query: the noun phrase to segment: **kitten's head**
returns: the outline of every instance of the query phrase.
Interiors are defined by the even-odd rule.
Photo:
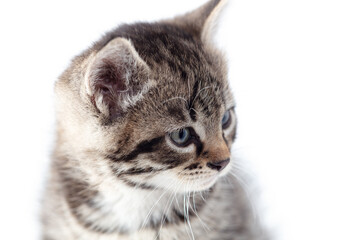
[[[232,163],[230,148],[235,137],[236,120],[232,95],[228,86],[225,60],[220,52],[212,46],[211,34],[216,18],[225,2],[220,0],[212,0],[196,10],[175,19],[151,24],[139,23],[132,25],[123,25],[108,34],[87,51],[75,59],[72,65],[60,78],[56,86],[58,100],[59,144],[63,150],[88,172],[96,173],[98,178],[116,178],[119,183],[142,188],[159,188],[170,189],[175,192],[198,191],[210,188],[220,176],[224,175],[230,170]]]

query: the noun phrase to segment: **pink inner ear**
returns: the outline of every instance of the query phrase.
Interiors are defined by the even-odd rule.
[[[100,67],[97,75],[95,81],[95,85],[94,83],[95,90],[99,90],[105,93],[107,92],[110,94],[116,95],[114,97],[121,92],[125,91],[126,89],[126,77],[125,79],[126,72],[125,68],[124,68],[120,65],[110,59],[102,59],[102,63]]]
[[[128,91],[126,83],[126,68],[113,59],[103,58],[105,59],[101,59],[101,63],[97,67],[97,72],[93,79],[94,83],[93,85],[96,95],[102,95],[102,101],[107,105],[109,109],[110,117],[115,117],[121,115],[122,109],[118,104],[122,94]]]

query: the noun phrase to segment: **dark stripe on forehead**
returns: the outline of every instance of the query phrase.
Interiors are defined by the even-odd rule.
[[[211,115],[211,114],[209,110],[208,105],[201,97],[200,95],[197,99],[197,102],[198,100],[200,106],[202,106],[202,110],[201,108],[202,114],[203,112],[208,119]]]
[[[108,155],[107,157],[113,161],[123,161],[127,162],[135,159],[139,154],[150,153],[156,150],[157,150],[157,146],[163,141],[164,137],[163,136],[161,137],[154,138],[150,140],[146,140],[141,142],[137,145],[133,151],[126,155],[120,156],[121,157],[116,156],[116,152],[115,154]],[[119,150],[115,151],[118,152],[118,151]]]
[[[196,121],[196,110],[195,112],[194,108],[190,108],[190,116],[193,121]]]
[[[182,108],[178,107],[169,107],[167,110],[170,116],[171,116],[177,119],[177,120],[184,121],[182,122],[186,121],[186,118],[182,111]]]
[[[196,80],[194,85],[192,94],[189,101],[189,107],[188,105],[189,111],[190,116],[193,121],[196,121],[196,112],[193,108],[194,106],[194,102],[198,92],[199,85],[199,81]]]

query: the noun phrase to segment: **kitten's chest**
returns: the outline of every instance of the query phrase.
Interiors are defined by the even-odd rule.
[[[150,227],[157,228],[155,227],[165,225],[170,220],[166,217],[174,210],[174,205],[177,201],[178,205],[180,200],[167,192],[153,190],[145,191],[127,190],[123,192],[121,191],[115,192],[117,191],[103,191],[103,195],[97,199],[97,204],[100,208],[102,217],[98,219],[100,225],[107,229],[118,230],[121,232],[137,232],[134,236],[130,235],[129,239],[147,239],[137,237],[137,233],[143,236],[154,235],[154,231],[146,230]]]
[[[127,195],[115,194],[113,191],[106,194],[106,198],[101,203],[103,206],[103,211],[107,214],[99,219],[104,227],[113,230],[115,226],[125,234],[113,238],[116,240],[140,240],[169,239],[173,240],[192,239],[194,235],[197,240],[208,239],[207,234],[216,222],[209,206],[213,204],[211,199],[207,202],[206,206],[196,206],[194,201],[185,198],[181,196],[176,196],[170,193],[161,191],[150,191],[146,192],[132,191],[127,191]],[[194,208],[198,208],[198,212],[191,212]]]

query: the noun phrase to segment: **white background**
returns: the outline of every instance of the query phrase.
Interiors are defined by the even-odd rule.
[[[275,232],[278,240],[360,240],[360,23],[360,12],[359,1],[341,0],[304,0],[300,1],[262,0],[232,0],[220,24],[220,28],[216,39],[219,46],[227,52],[230,71],[229,78],[237,100],[239,135],[233,151],[250,164],[262,185],[268,222]],[[163,0],[101,1],[9,1],[0,3],[0,139],[0,239],[39,239],[38,213],[40,208],[41,191],[54,136],[53,83],[69,63],[70,59],[88,46],[103,33],[120,23],[164,18],[188,11],[202,4],[204,0],[169,1]]]

